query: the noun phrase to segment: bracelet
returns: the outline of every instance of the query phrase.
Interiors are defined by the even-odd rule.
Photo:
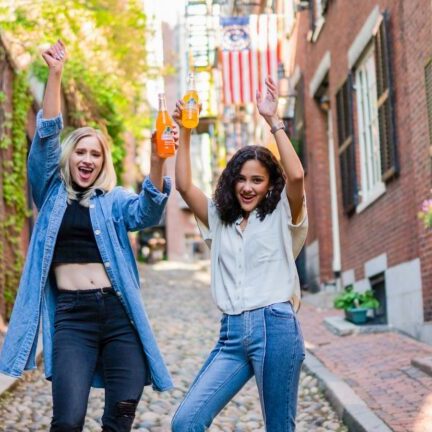
[[[275,134],[278,130],[285,129],[285,125],[284,125],[283,121],[280,120],[277,124],[272,126],[270,130],[272,134]]]

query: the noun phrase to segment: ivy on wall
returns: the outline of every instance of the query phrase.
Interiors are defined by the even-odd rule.
[[[20,244],[21,240],[21,235],[26,219],[30,215],[27,207],[26,190],[26,170],[27,148],[26,125],[27,116],[32,100],[28,90],[26,73],[17,73],[13,79],[12,112],[8,114],[4,108],[6,98],[3,92],[0,101],[5,120],[2,125],[0,148],[12,154],[12,159],[3,161],[2,171],[3,199],[7,209],[5,220],[1,224],[1,236],[9,245],[14,257],[12,265],[6,267],[4,256],[5,251],[2,244],[0,251],[0,270],[4,276],[4,297],[6,308],[6,317],[8,317],[14,301],[24,260]]]

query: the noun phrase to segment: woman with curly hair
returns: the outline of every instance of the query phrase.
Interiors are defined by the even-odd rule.
[[[215,417],[253,375],[256,379],[266,430],[270,432],[294,432],[300,368],[305,356],[303,340],[295,312],[299,305],[300,291],[295,259],[304,243],[307,232],[307,219],[304,190],[304,173],[301,163],[276,114],[278,97],[276,83],[267,77],[265,97],[257,91],[257,109],[270,127],[276,141],[281,158],[281,165],[267,148],[260,146],[247,146],[237,151],[221,174],[213,200],[209,200],[192,182],[190,158],[190,130],[183,127],[181,121],[182,101],[178,101],[173,116],[180,128],[180,140],[175,169],[176,187],[196,217],[203,237],[211,248],[211,288],[215,303],[223,313],[219,340],[186,395],[172,421],[173,432],[205,431]]]

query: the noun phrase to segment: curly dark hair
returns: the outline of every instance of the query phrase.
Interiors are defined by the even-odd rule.
[[[285,177],[281,166],[270,150],[263,146],[249,145],[240,149],[234,154],[221,174],[217,184],[214,196],[215,205],[218,211],[223,224],[229,225],[235,222],[242,214],[242,210],[235,193],[235,186],[244,163],[249,160],[257,160],[266,168],[269,174],[269,180],[271,189],[271,193],[262,200],[257,207],[258,217],[262,221],[266,215],[272,213],[280,199],[281,193],[285,185]]]

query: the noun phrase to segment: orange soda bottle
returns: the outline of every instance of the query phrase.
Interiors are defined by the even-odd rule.
[[[185,103],[185,107],[182,111],[182,123],[185,128],[192,129],[198,125],[199,121],[199,99],[195,83],[195,78],[193,73],[189,73],[187,83],[187,89],[186,93],[183,98],[183,100]]]
[[[156,121],[156,151],[159,157],[164,158],[172,157],[175,153],[175,145],[173,135],[173,122],[167,110],[166,105],[165,95],[162,93],[158,95],[159,99],[159,108],[158,115]]]

